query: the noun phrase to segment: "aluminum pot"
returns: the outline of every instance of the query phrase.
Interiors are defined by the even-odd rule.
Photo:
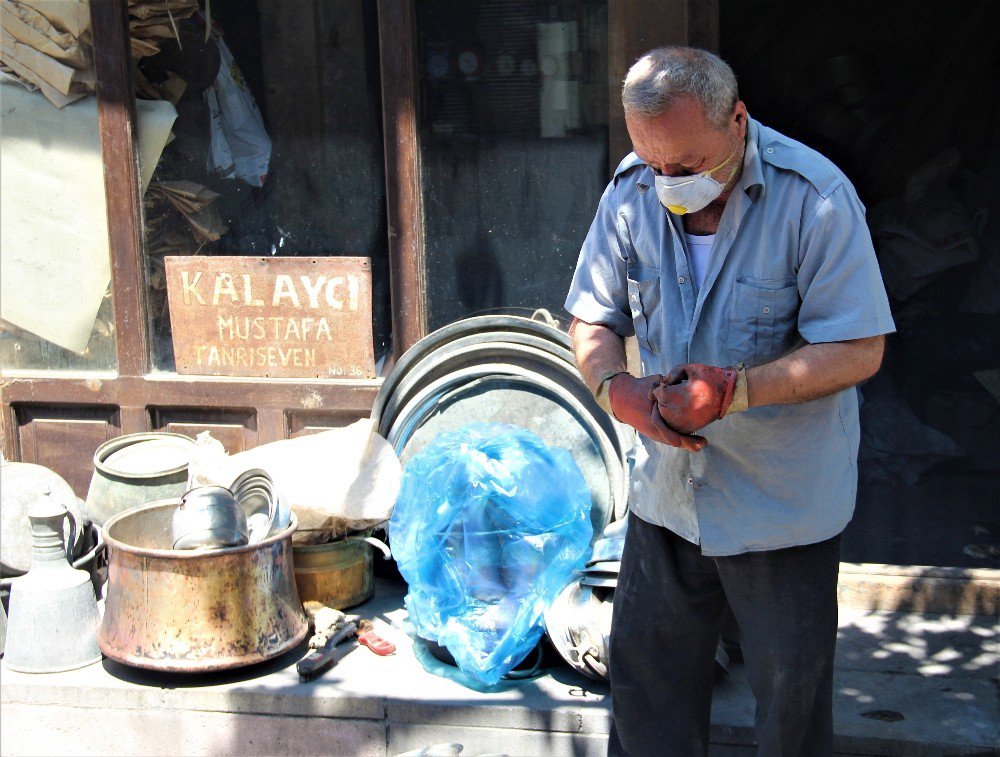
[[[108,552],[108,578],[105,613],[97,639],[102,652],[113,660],[139,668],[178,672],[202,672],[235,668],[269,660],[297,646],[308,634],[308,623],[297,592],[293,573],[291,536],[297,526],[294,514],[288,527],[258,543],[241,547],[200,552],[172,551],[171,521],[180,499],[156,501],[114,516],[103,526]]]
[[[242,546],[249,544],[247,517],[241,504],[229,489],[219,486],[201,486],[188,490],[180,499],[180,503],[172,515],[172,549],[212,549]]]

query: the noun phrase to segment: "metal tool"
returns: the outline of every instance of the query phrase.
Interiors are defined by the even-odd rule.
[[[314,601],[306,601],[303,606],[315,632],[308,643],[313,651],[297,663],[296,668],[302,680],[306,681],[314,679],[336,664],[339,656],[337,648],[340,643],[356,635],[359,643],[381,657],[392,654],[396,651],[395,645],[387,641],[374,632],[372,621],[354,616],[348,616],[338,610]]]
[[[360,645],[365,646],[378,656],[387,656],[395,653],[396,649],[394,644],[386,640],[374,632],[372,621],[365,619],[360,619],[358,623],[357,637]]]
[[[355,635],[357,631],[357,625],[353,622],[347,622],[331,635],[324,645],[313,651],[296,664],[296,669],[303,681],[313,680],[335,664],[337,654],[336,646],[343,640]]]

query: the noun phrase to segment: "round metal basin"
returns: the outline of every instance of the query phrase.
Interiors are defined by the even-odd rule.
[[[380,429],[382,433],[394,423],[400,407],[406,403],[412,395],[434,380],[462,367],[500,358],[512,359],[528,367],[533,367],[537,364],[545,369],[556,365],[569,382],[580,378],[570,353],[561,347],[529,335],[507,334],[503,335],[479,334],[447,343],[410,370],[395,382],[394,389],[381,408]]]
[[[410,347],[399,359],[390,374],[384,381],[374,403],[372,417],[377,419],[382,418],[385,405],[394,392],[398,383],[403,379],[413,366],[417,365],[449,343],[470,337],[484,338],[488,341],[503,341],[516,342],[519,335],[529,335],[545,340],[561,348],[572,360],[572,341],[569,335],[559,329],[537,320],[513,315],[485,315],[466,318],[448,325],[429,334]]]
[[[589,412],[565,386],[536,372],[511,365],[487,363],[469,366],[436,380],[417,393],[399,412],[387,438],[404,464],[441,432],[454,431],[471,422],[511,424],[525,428],[536,434],[547,444],[567,449],[579,467],[590,490],[592,501],[591,520],[596,540],[619,509],[624,509],[628,488],[622,461],[615,447]]]
[[[200,672],[229,669],[254,664],[276,657],[298,645],[308,633],[308,624],[296,590],[293,570],[291,537],[296,527],[295,515],[286,529],[255,544],[243,547],[191,552],[171,549],[171,523],[179,498],[150,503],[116,515],[103,526],[109,560],[105,612],[98,636],[98,646],[106,656],[121,663],[145,669],[179,672]]]

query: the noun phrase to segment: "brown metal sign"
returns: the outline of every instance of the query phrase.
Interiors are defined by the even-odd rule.
[[[179,374],[309,378],[374,378],[371,259],[358,257],[282,258],[199,256],[169,256],[164,259],[176,369]]]

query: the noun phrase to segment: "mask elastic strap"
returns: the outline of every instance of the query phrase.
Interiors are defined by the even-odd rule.
[[[738,150],[738,145],[725,160],[714,168],[706,171],[702,172],[702,174],[710,175],[719,170],[731,161],[735,155]]]

